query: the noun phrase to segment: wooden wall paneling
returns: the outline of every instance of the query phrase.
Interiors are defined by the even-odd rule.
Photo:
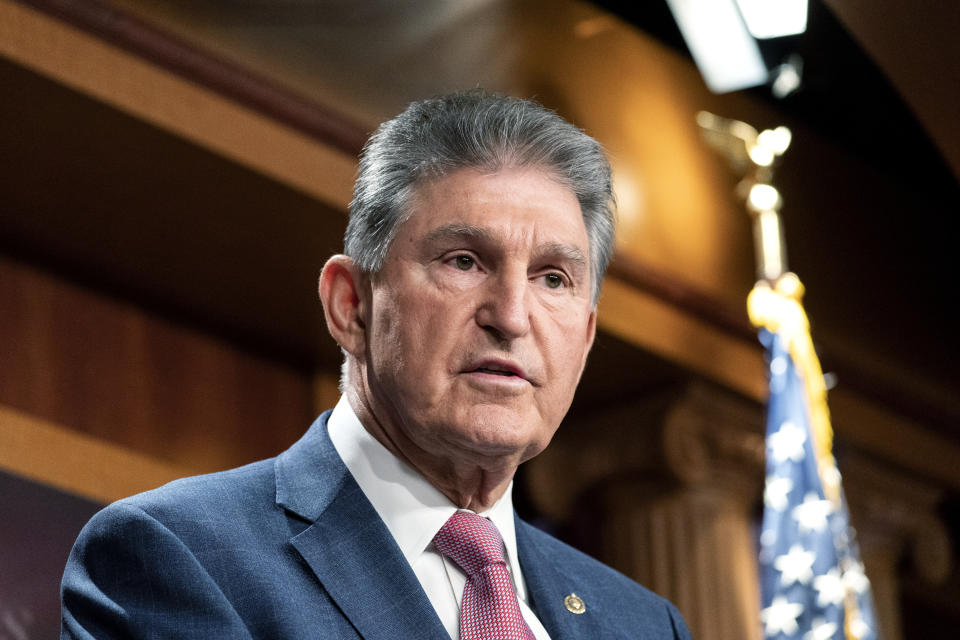
[[[105,298],[4,258],[0,258],[0,358],[4,362],[0,381],[0,404],[149,456],[198,469],[209,470],[233,466],[278,453],[297,439],[313,418],[313,392],[309,375],[260,356],[253,355],[216,338],[166,322],[133,306]]]

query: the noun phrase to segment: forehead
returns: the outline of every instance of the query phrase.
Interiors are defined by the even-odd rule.
[[[427,237],[434,229],[456,225],[466,225],[487,231],[489,235],[505,239],[534,243],[559,242],[574,244],[586,251],[587,237],[579,202],[572,190],[559,182],[547,171],[536,168],[508,168],[495,172],[485,172],[470,168],[464,168],[417,185],[408,203],[411,214],[398,235],[405,235],[408,242]]]

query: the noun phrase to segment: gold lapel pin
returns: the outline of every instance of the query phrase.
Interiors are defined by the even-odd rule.
[[[567,610],[574,614],[585,614],[586,608],[584,601],[573,592],[564,598],[564,604]]]

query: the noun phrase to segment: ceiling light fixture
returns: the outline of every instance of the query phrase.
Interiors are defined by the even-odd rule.
[[[733,0],[666,0],[694,60],[709,89],[716,93],[724,93],[767,83],[769,75],[755,40],[748,32]]]
[[[770,83],[774,95],[779,98],[787,97],[801,85],[802,61],[795,55],[771,71],[767,69],[756,40],[799,34],[805,31],[807,22],[807,0],[667,0],[667,4],[675,19],[689,50],[709,89],[715,93],[724,93]]]
[[[805,32],[807,23],[808,4],[807,0],[735,0],[748,30],[755,39],[766,39],[799,34]]]

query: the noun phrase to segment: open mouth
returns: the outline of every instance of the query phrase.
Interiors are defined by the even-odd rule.
[[[513,382],[524,381],[535,386],[537,385],[529,378],[526,371],[519,365],[509,361],[505,361],[497,359],[485,359],[481,360],[476,360],[468,365],[462,372],[472,374],[478,374],[484,376],[496,376],[503,379],[505,382],[509,381]]]
[[[480,367],[473,371],[476,372],[497,375],[507,377],[518,377],[516,373],[509,371],[487,368]]]

